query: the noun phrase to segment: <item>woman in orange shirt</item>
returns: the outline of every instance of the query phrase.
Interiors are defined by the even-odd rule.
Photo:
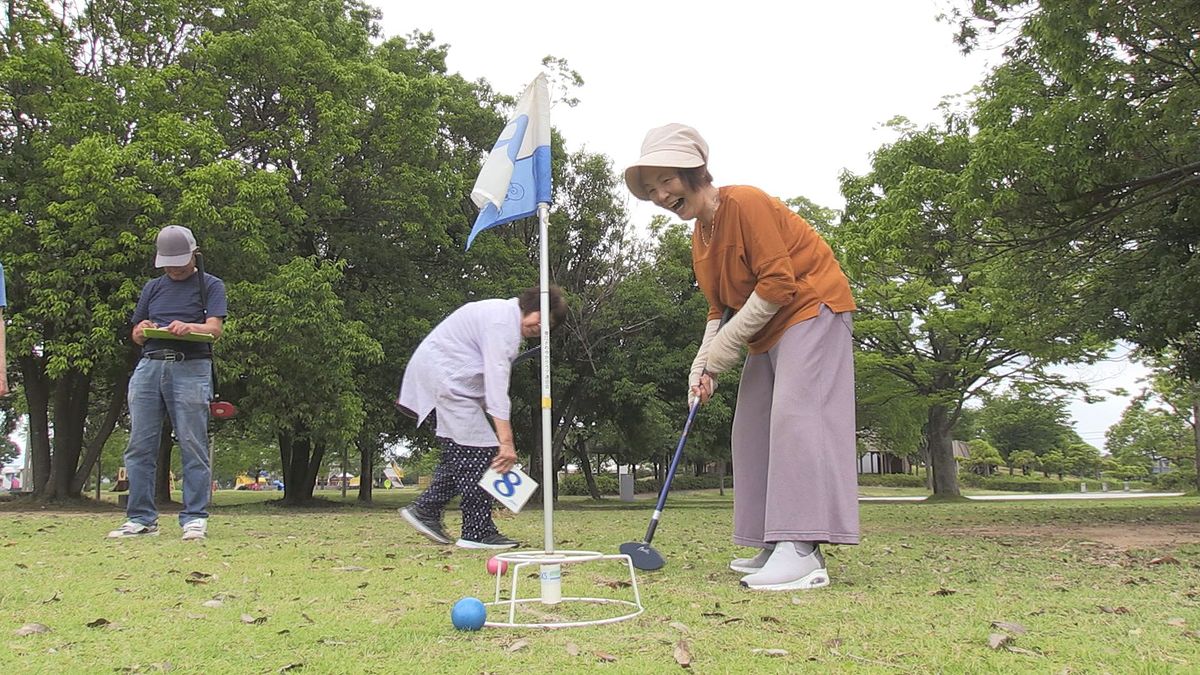
[[[684,220],[695,220],[692,244],[694,275],[709,304],[706,329],[689,375],[689,402],[697,398],[705,404],[716,387],[714,376],[738,365],[743,344],[749,347],[740,382],[732,435],[735,496],[734,543],[761,549],[755,557],[735,559],[729,568],[745,574],[740,583],[754,590],[790,590],[816,588],[830,584],[820,543],[857,544],[859,540],[856,465],[851,317],[855,307],[849,284],[826,241],[802,218],[777,199],[752,186],[714,186],[708,168],[708,145],[693,127],[671,124],[651,130],[644,140],[640,159],[625,171],[626,184],[638,199],[651,201]],[[719,332],[719,318],[727,306],[738,312]]]

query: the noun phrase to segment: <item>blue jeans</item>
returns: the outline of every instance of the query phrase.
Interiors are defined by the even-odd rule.
[[[183,509],[179,518],[181,526],[195,519],[206,518],[211,486],[211,474],[207,434],[212,386],[210,360],[200,359],[174,362],[142,358],[129,381],[128,394],[131,428],[129,443],[125,453],[125,465],[129,482],[128,519],[144,525],[156,524],[158,514],[155,504],[155,481],[157,457],[164,413],[169,415],[181,452],[183,472]]]

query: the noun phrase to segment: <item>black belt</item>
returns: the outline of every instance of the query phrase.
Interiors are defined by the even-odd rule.
[[[143,358],[155,360],[174,361],[178,361],[204,359],[209,359],[210,355],[188,355],[183,352],[169,349],[161,349],[143,352]]]

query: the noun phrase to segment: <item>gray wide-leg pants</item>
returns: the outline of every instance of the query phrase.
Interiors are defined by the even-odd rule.
[[[855,411],[851,313],[834,313],[822,304],[818,316],[790,327],[779,341],[766,353],[748,356],[742,373],[732,431],[735,501],[733,541],[738,544],[763,548],[766,543],[784,541],[848,544],[859,543],[855,430]]]

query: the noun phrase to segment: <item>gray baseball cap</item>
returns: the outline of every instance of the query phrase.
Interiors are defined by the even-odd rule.
[[[185,266],[191,259],[194,252],[198,247],[191,231],[186,227],[175,225],[170,225],[161,229],[157,237],[155,268]]]

